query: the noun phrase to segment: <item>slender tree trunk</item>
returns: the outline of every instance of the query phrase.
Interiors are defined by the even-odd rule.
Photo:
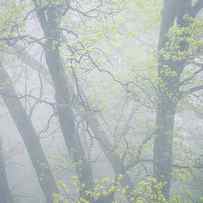
[[[6,172],[4,159],[3,154],[3,150],[1,136],[0,139],[0,203],[13,203],[13,198],[10,190],[9,187],[7,179],[7,175]]]
[[[57,192],[57,187],[46,157],[43,150],[39,139],[30,119],[18,98],[17,94],[13,86],[10,78],[8,74],[4,69],[2,65],[0,65],[0,80],[1,86],[0,93],[2,97],[15,124],[23,140],[31,160],[34,168],[36,172],[40,186],[43,191],[48,203],[52,203],[52,195]]]
[[[132,181],[131,180],[127,173],[126,175],[126,170],[123,162],[119,156],[113,151],[113,147],[107,138],[106,134],[102,129],[100,126],[98,119],[93,115],[87,120],[87,121],[95,137],[96,138],[101,149],[105,155],[107,159],[110,163],[114,171],[115,175],[123,175],[123,178],[121,182],[122,186],[127,186],[132,187],[133,185]]]
[[[158,181],[163,182],[163,193],[166,198],[169,198],[170,194],[171,176],[172,171],[173,153],[173,139],[174,123],[176,111],[176,107],[179,99],[179,87],[180,77],[182,72],[184,68],[184,60],[179,60],[165,59],[163,53],[167,51],[166,47],[166,43],[170,40],[167,35],[170,29],[176,21],[177,26],[184,26],[184,17],[190,9],[191,5],[191,0],[182,0],[178,1],[174,0],[165,0],[163,9],[161,26],[159,42],[159,65],[158,69],[159,81],[159,89],[156,120],[157,135],[154,141],[154,175]],[[184,50],[186,46],[182,49],[180,45],[180,49]]]
[[[155,138],[154,145],[154,174],[158,181],[159,181],[163,182],[164,186],[163,187],[163,193],[167,198],[169,197],[170,185],[171,181],[172,163],[172,149],[174,122],[176,106],[168,97],[163,95],[159,97],[159,101],[157,113],[157,118],[156,122],[157,128],[157,137]]]
[[[38,11],[38,18],[40,22],[46,38],[46,43],[44,48],[46,60],[47,65],[52,79],[55,92],[55,98],[57,105],[57,110],[62,133],[68,150],[71,158],[73,160],[76,167],[76,171],[80,181],[84,186],[80,191],[82,196],[84,197],[84,190],[92,188],[93,184],[93,178],[91,165],[86,158],[84,150],[78,133],[75,128],[75,118],[74,113],[72,109],[71,102],[71,95],[70,93],[64,66],[59,50],[60,33],[58,27],[60,19],[58,11],[54,6],[51,6],[47,9],[46,14],[47,18],[46,19],[43,12]]]
[[[164,184],[163,189],[163,193],[166,198],[169,198],[171,180],[172,164],[172,159],[173,155],[172,154],[173,138],[174,122],[176,110],[176,95],[178,78],[170,77],[168,73],[169,71],[173,71],[171,66],[168,64],[159,56],[159,66],[158,71],[160,83],[159,81],[159,89],[157,109],[156,122],[156,129],[157,135],[154,141],[154,175],[158,180]],[[162,16],[162,20],[160,33],[159,44],[159,51],[163,50],[166,42],[166,36],[169,30],[173,24],[176,17],[176,9],[174,0],[164,0],[164,7]]]
[[[57,104],[57,108],[59,119],[60,124],[64,139],[70,155],[73,161],[75,162],[76,166],[77,173],[82,184],[85,184],[86,188],[91,188],[93,181],[92,172],[90,164],[87,160],[85,156],[85,152],[82,145],[80,138],[75,128],[75,117],[73,111],[71,107],[68,86],[66,85],[66,81],[65,76],[66,74],[57,50],[52,50],[52,42],[48,41],[45,53],[46,57],[46,61],[50,71],[54,85],[55,89],[55,99]]]

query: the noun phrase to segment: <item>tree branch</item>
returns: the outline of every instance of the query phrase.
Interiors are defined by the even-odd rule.
[[[192,17],[196,17],[200,11],[203,7],[203,0],[198,0],[194,6],[193,5],[191,13]]]
[[[181,97],[186,96],[199,91],[203,90],[203,85],[201,85],[199,86],[193,87],[186,91],[181,92]]]

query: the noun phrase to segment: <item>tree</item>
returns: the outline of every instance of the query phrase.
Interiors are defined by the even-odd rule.
[[[60,55],[59,49],[61,37],[61,32],[59,31],[59,27],[62,14],[65,5],[62,4],[62,10],[57,7],[57,3],[51,2],[50,4],[47,0],[47,4],[44,9],[43,9],[41,4],[37,1],[33,1],[41,27],[44,33],[46,40],[44,47],[46,61],[53,83],[55,91],[55,98],[57,107],[57,111],[62,133],[68,150],[71,158],[74,162],[76,166],[76,170],[79,177],[81,183],[84,184],[84,188],[81,189],[81,195],[84,196],[84,189],[92,187],[93,181],[92,173],[90,164],[86,158],[85,153],[78,134],[75,128],[75,121],[73,109],[71,107],[71,97],[68,85],[65,71],[62,59]]]
[[[9,111],[27,145],[32,160],[34,151],[31,145],[32,142],[36,144],[37,149],[43,153],[39,142],[32,138],[26,138],[25,132],[34,132],[30,134],[37,134],[20,101],[21,98],[25,98],[26,102],[33,102],[51,105],[53,111],[51,117],[47,118],[47,123],[42,132],[48,136],[53,134],[48,131],[57,125],[57,141],[61,141],[58,132],[62,134],[69,154],[68,159],[73,165],[76,183],[76,193],[66,192],[70,184],[59,180],[59,186],[62,192],[54,195],[54,201],[58,202],[62,199],[77,202],[110,202],[114,200],[133,202],[164,202],[173,201],[174,196],[168,194],[171,186],[173,168],[187,169],[191,166],[177,164],[177,157],[173,155],[175,118],[181,100],[190,94],[202,89],[202,85],[194,86],[191,81],[202,71],[202,67],[193,73],[193,64],[198,55],[201,44],[197,39],[200,35],[199,23],[196,16],[202,6],[201,0],[193,4],[189,0],[183,1],[168,0],[164,1],[158,51],[158,80],[151,68],[156,66],[156,60],[153,54],[156,41],[153,34],[157,32],[157,25],[152,25],[154,17],[159,22],[157,12],[162,2],[151,0],[144,2],[140,0],[110,1],[99,1],[34,0],[25,2],[29,4],[22,8],[23,12],[11,20],[11,28],[0,37],[0,41],[5,43],[3,50],[10,54],[15,54],[18,61],[39,73],[40,97],[33,96],[37,92],[27,94],[27,85],[24,95],[18,96],[15,91],[14,84],[7,85],[7,79],[11,81],[4,66],[1,71],[3,84],[2,96]],[[107,173],[113,168],[112,181],[105,185],[99,183],[96,178],[100,171],[94,170],[95,165],[100,164],[98,157],[110,163]],[[32,53],[32,48],[31,44],[42,52],[42,61]],[[54,95],[47,93],[43,83],[45,82],[54,90]],[[192,67],[191,75],[187,77],[184,73],[188,64]],[[154,175],[156,179],[147,177],[152,174],[151,167],[154,166]],[[47,192],[39,178],[41,186],[50,198],[51,192]],[[47,98],[43,100],[41,92],[45,90]],[[44,154],[36,153],[46,162]],[[23,121],[27,122],[26,127],[19,125]],[[13,1],[15,5],[22,5],[22,2]],[[54,116],[58,118],[57,122],[52,123]],[[64,172],[69,176],[69,170],[65,168]],[[31,33],[29,29],[33,28],[38,30]],[[155,130],[153,125],[156,114],[156,123]],[[154,145],[150,144],[155,134]],[[9,25],[6,22],[3,31]],[[92,98],[94,90],[96,99]],[[14,103],[19,108],[13,108]],[[49,100],[53,95],[54,101]],[[30,107],[36,109],[38,105]],[[191,165],[192,169],[198,165]],[[132,58],[126,57],[129,53]],[[194,65],[201,66],[199,62]],[[42,112],[37,112],[40,117]],[[24,29],[19,29],[23,25]],[[184,150],[182,146],[179,150]],[[148,61],[152,60],[149,65]]]
[[[181,94],[180,90],[181,84],[180,86],[181,75],[188,62],[187,59],[188,55],[186,54],[191,44],[189,44],[187,38],[189,38],[187,31],[186,31],[190,24],[186,18],[192,17],[196,16],[198,11],[202,8],[201,1],[197,2],[193,8],[191,0],[180,1],[166,0],[164,2],[164,6],[162,14],[162,18],[159,41],[159,48],[158,52],[159,58],[158,72],[159,78],[159,88],[157,109],[156,126],[156,130],[157,136],[154,142],[154,174],[156,178],[160,181],[164,183],[163,192],[165,197],[169,198],[170,192],[170,187],[172,170],[173,156],[173,140],[174,122],[176,111],[177,105],[180,100]],[[170,32],[175,25],[177,30],[186,30],[179,34],[174,42],[170,37]],[[175,54],[175,58],[174,59],[173,54]],[[166,55],[169,54],[169,57]]]
[[[4,70],[3,65],[0,65],[0,73],[1,89],[0,93],[17,128],[23,140],[31,160],[34,168],[36,172],[39,183],[43,191],[48,203],[52,203],[52,195],[58,191],[54,178],[50,169],[49,164],[41,146],[39,138],[33,126],[31,121],[22,105],[16,92],[13,86],[12,87],[12,82],[7,72]]]

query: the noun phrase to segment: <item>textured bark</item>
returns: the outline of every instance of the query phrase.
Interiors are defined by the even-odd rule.
[[[2,141],[0,137],[0,203],[13,203],[13,198],[11,192],[9,188],[7,177],[5,166],[5,164],[3,154]]]
[[[28,153],[32,162],[34,168],[37,175],[40,186],[43,191],[48,203],[52,203],[52,195],[57,192],[57,187],[53,176],[49,167],[49,165],[40,143],[40,141],[30,119],[18,98],[17,93],[16,93],[8,74],[4,69],[2,65],[0,67],[0,80],[1,86],[0,93],[2,97],[15,124],[23,140]]]

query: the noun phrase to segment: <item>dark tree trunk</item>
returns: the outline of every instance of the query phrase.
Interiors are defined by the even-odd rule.
[[[164,182],[163,193],[167,199],[169,196],[171,179],[172,165],[172,148],[174,123],[176,106],[168,97],[163,95],[159,97],[159,101],[157,113],[157,118],[156,122],[157,128],[157,137],[155,138],[154,145],[154,175],[157,179],[159,181]]]
[[[9,187],[7,179],[7,175],[6,172],[4,159],[3,154],[3,152],[2,141],[0,137],[0,203],[13,203],[13,198],[10,190]]]
[[[156,122],[156,133],[157,135],[154,141],[154,175],[159,181],[164,182],[163,193],[167,199],[169,197],[171,177],[172,163],[172,150],[173,134],[175,114],[176,105],[174,99],[174,94],[176,90],[171,86],[173,82],[173,78],[170,78],[164,71],[164,62],[159,55],[160,59],[159,60],[159,67],[158,69],[160,82],[159,89],[157,109]],[[164,7],[162,13],[162,19],[160,32],[159,43],[159,51],[163,49],[166,42],[166,36],[169,30],[173,24],[176,17],[176,5],[174,0],[164,0]]]
[[[57,108],[59,119],[60,124],[63,136],[71,158],[76,164],[76,170],[80,180],[88,189],[92,186],[93,180],[91,167],[87,160],[85,156],[85,152],[82,145],[79,135],[75,128],[75,118],[74,113],[71,107],[71,100],[67,84],[66,83],[66,74],[60,58],[58,53],[58,49],[54,50],[52,48],[54,43],[48,40],[47,46],[45,52],[46,57],[46,61],[50,71],[54,85],[55,91],[55,99],[57,104]]]
[[[16,93],[8,74],[4,69],[2,65],[0,67],[0,80],[1,86],[0,93],[2,97],[15,124],[23,140],[31,160],[34,168],[36,172],[40,186],[43,191],[48,203],[52,203],[52,195],[57,192],[57,187],[46,157],[43,150],[39,139],[30,119],[18,98],[17,93]]]
[[[179,99],[179,87],[180,77],[184,67],[184,60],[174,60],[170,59],[166,60],[160,53],[167,52],[166,46],[166,42],[170,40],[167,35],[171,27],[177,22],[177,26],[184,26],[184,15],[190,11],[191,5],[191,0],[183,0],[178,1],[174,0],[165,0],[163,9],[161,26],[159,42],[159,65],[158,69],[159,81],[159,88],[157,109],[156,122],[156,133],[157,135],[154,141],[154,175],[157,179],[159,181],[163,182],[163,193],[166,198],[169,198],[170,194],[171,175],[172,171],[173,153],[173,139],[174,123],[176,111],[176,107]],[[182,48],[180,45],[180,49]],[[185,49],[184,47],[182,51]]]
[[[84,185],[83,190],[81,187],[81,193],[82,197],[87,196],[83,193],[86,189],[90,189],[93,185],[93,178],[91,166],[87,159],[78,133],[75,128],[75,118],[73,110],[72,111],[71,96],[68,84],[64,66],[59,50],[60,33],[58,27],[60,20],[60,13],[54,6],[50,6],[46,11],[46,19],[43,12],[38,11],[38,18],[40,22],[46,38],[46,43],[44,48],[46,60],[47,65],[52,79],[55,92],[55,98],[57,105],[57,110],[62,133],[68,150],[71,158],[75,163],[76,167],[76,171],[80,181]]]

